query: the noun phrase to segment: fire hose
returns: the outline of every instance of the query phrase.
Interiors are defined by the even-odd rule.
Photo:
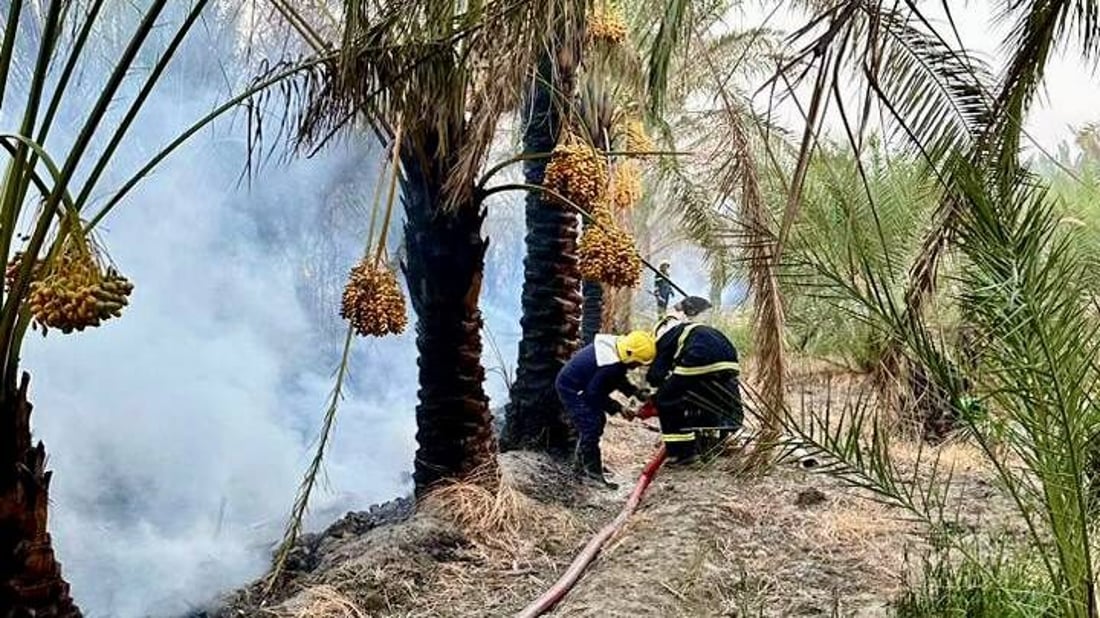
[[[615,519],[593,536],[563,574],[550,588],[518,614],[516,618],[535,618],[542,615],[551,609],[567,595],[606,544],[619,532],[640,504],[641,499],[667,457],[663,444],[644,468],[632,492],[624,506]],[[817,466],[817,459],[802,449],[795,449],[793,455],[801,467],[808,469]],[[634,417],[641,420],[657,416],[656,407],[650,399],[639,408]],[[647,429],[660,430],[642,422]]]
[[[619,532],[638,506],[644,494],[667,457],[663,444],[644,468],[633,491],[622,509],[615,519],[600,530],[586,545],[558,580],[549,589],[517,615],[517,618],[534,618],[542,615],[556,605],[574,586],[587,568],[595,559],[605,544]]]

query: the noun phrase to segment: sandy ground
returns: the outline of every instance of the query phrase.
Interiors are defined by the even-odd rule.
[[[782,464],[761,477],[741,474],[737,452],[697,469],[663,469],[624,532],[615,539],[552,616],[885,616],[904,583],[908,559],[915,565],[926,546],[921,527],[899,509],[885,506],[829,476]],[[512,616],[554,582],[592,533],[615,516],[656,444],[656,434],[614,418],[605,437],[605,458],[623,485],[615,492],[576,483],[567,468],[541,455],[508,452],[500,457],[507,489],[496,497],[472,487],[460,488],[425,504],[407,521],[323,541],[311,571],[298,573],[275,600],[259,608],[245,590],[219,616]],[[960,523],[963,529],[1011,528],[1008,509],[995,491],[977,453],[963,445],[948,445],[938,449],[942,461],[953,467]],[[917,459],[916,448],[902,444],[894,455],[903,467]],[[792,386],[814,395],[822,391],[820,380],[808,379]]]

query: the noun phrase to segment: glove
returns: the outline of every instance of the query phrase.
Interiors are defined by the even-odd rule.
[[[610,415],[621,414],[624,412],[624,406],[618,402],[614,400],[609,400],[605,405],[605,409],[606,413]]]
[[[639,418],[644,419],[658,416],[657,408],[655,403],[651,398],[638,410],[636,416]]]

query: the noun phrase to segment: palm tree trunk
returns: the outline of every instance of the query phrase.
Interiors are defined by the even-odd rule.
[[[46,455],[43,443],[32,445],[30,426],[31,405],[27,400],[29,375],[24,373],[18,388],[6,387],[0,406],[3,423],[0,433],[0,617],[7,618],[39,617],[44,618],[78,618],[81,613],[69,595],[69,586],[61,576],[61,567],[53,552],[51,538],[47,530],[48,492],[51,473],[45,470]]]
[[[484,390],[485,370],[481,363],[483,319],[478,306],[488,241],[480,235],[485,212],[472,202],[444,212],[443,186],[450,166],[440,160],[438,139],[432,134],[418,143],[429,156],[417,157],[413,147],[403,149],[403,199],[406,215],[404,268],[410,300],[417,317],[417,339],[419,375],[419,403],[416,410],[418,449],[415,456],[414,479],[418,496],[443,480],[465,478],[493,484],[498,480],[491,412]]]
[[[527,250],[522,300],[522,331],[516,377],[506,414],[506,425],[502,438],[505,448],[531,448],[569,452],[573,441],[572,431],[553,387],[557,374],[577,348],[582,303],[577,257],[579,218],[577,214],[544,200],[536,193],[528,193],[526,200]],[[556,100],[553,92],[573,93],[572,69],[548,58],[543,59],[525,111],[524,153],[549,153],[555,145],[562,126],[561,101]],[[524,169],[526,183],[542,184],[546,160],[527,160]]]
[[[584,280],[582,284],[583,307],[582,318],[582,343],[586,345],[593,342],[596,334],[600,332],[603,320],[604,300],[604,289],[602,283]]]
[[[626,333],[633,329],[631,318],[633,299],[633,288],[615,288],[605,285],[603,292],[603,302],[600,332],[619,333]]]

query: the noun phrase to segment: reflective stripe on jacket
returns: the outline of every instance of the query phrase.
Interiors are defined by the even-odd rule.
[[[739,371],[738,357],[735,347],[724,334],[712,327],[695,323],[684,323],[674,327],[664,334],[657,343],[657,355],[647,374],[647,381],[654,386],[659,386],[672,375],[691,376],[705,375],[725,371]]]

